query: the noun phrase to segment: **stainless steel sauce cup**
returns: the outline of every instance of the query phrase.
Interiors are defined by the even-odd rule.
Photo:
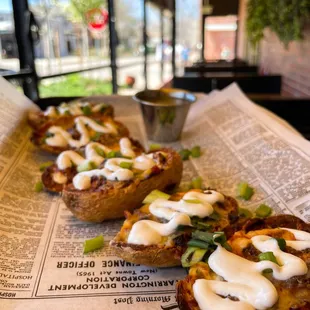
[[[166,92],[159,90],[145,90],[136,94],[133,99],[140,103],[140,105],[144,121],[146,131],[148,139],[157,142],[171,142],[176,141],[180,138],[185,121],[191,104],[195,102],[196,98],[193,94],[180,90]]]

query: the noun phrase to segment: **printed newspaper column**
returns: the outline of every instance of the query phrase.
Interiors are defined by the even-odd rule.
[[[27,125],[27,115],[30,110],[38,109],[31,101],[18,92],[8,83],[0,79],[0,130],[1,134],[0,145],[0,297],[14,298],[31,297],[40,263],[39,258],[44,250],[44,238],[48,233],[50,220],[52,216],[51,206],[54,199],[45,194],[38,194],[34,192],[34,185],[39,177],[39,164],[46,157],[33,153],[33,147],[29,144],[30,131]]]
[[[99,294],[102,296],[112,296],[116,298],[120,298],[126,294],[130,296],[167,293],[174,293],[176,281],[183,278],[186,274],[184,270],[180,268],[159,269],[131,264],[112,256],[109,251],[108,244],[110,240],[114,237],[120,228],[122,221],[114,221],[98,224],[85,223],[75,219],[65,205],[61,205],[58,211],[49,245],[48,250],[43,260],[44,265],[39,276],[38,287],[35,296],[49,298],[64,296],[72,297],[81,296],[95,296]],[[103,249],[87,254],[83,254],[83,243],[85,239],[93,238],[100,234],[104,235],[105,245]]]

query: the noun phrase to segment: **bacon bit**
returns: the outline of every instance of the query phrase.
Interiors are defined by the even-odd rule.
[[[124,212],[124,216],[127,220],[131,215],[131,213],[129,211],[125,210]]]
[[[160,173],[161,171],[161,169],[156,165],[157,166],[153,166],[151,169],[151,171],[150,175],[155,175]]]

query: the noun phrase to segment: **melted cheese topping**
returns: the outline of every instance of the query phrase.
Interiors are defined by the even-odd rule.
[[[63,174],[60,172],[57,172],[53,173],[52,177],[54,182],[58,184],[63,184],[67,183],[67,177]]]
[[[279,280],[286,280],[292,277],[307,274],[308,270],[306,263],[301,259],[293,255],[281,251],[279,247],[276,239],[264,235],[261,235],[251,238],[253,244],[259,251],[264,252],[272,251],[281,266],[269,261],[252,262],[235,254],[229,252],[220,245],[217,248],[209,257],[208,264],[213,271],[227,282],[221,281],[198,279],[193,286],[194,296],[201,310],[225,310],[229,309],[240,310],[245,310],[266,309],[271,307],[277,302],[278,296],[277,290],[269,280],[262,275],[263,270],[271,268],[273,271],[273,277]],[[303,232],[294,230],[294,235],[301,238],[308,240],[310,234]],[[233,301],[229,299],[224,299],[217,295],[226,296],[232,296],[237,297],[240,301]],[[290,242],[299,242],[300,240]],[[310,248],[309,242],[307,247]]]
[[[53,126],[49,128],[48,133],[55,135],[46,139],[46,144],[57,147],[65,147],[68,145],[72,147],[78,148],[83,146],[87,144],[90,140],[90,135],[86,125],[95,131],[100,133],[104,133],[117,134],[117,130],[113,124],[107,122],[103,125],[100,125],[93,120],[84,116],[82,116],[75,118],[76,129],[80,134],[80,139],[78,140],[73,139],[71,135],[65,130],[61,127],[57,126]]]
[[[44,115],[52,118],[56,118],[59,114],[64,115],[68,112],[72,115],[76,116],[77,115],[83,115],[83,112],[82,107],[89,106],[91,110],[92,114],[100,111],[106,104],[102,103],[94,104],[96,105],[91,105],[90,106],[88,102],[76,102],[68,104],[63,104],[58,107],[53,106],[49,106],[44,112]]]
[[[186,193],[180,201],[171,201],[163,199],[158,199],[153,202],[149,207],[150,212],[157,217],[162,218],[169,220],[173,218],[177,213],[184,213],[191,217],[196,216],[200,218],[204,218],[212,214],[214,210],[212,205],[217,202],[224,202],[224,197],[222,194],[215,191],[207,191],[207,193],[203,193],[193,191]],[[190,200],[198,200],[202,203],[191,203]]]
[[[190,217],[185,214],[179,213],[174,216],[169,222],[164,224],[149,220],[144,220],[136,222],[133,226],[129,234],[128,239],[128,243],[132,244],[147,245],[151,245],[160,243],[163,236],[168,236],[175,232],[178,226],[183,225],[189,226],[191,223]]]
[[[91,185],[91,177],[96,176],[102,176],[111,181],[125,181],[130,180],[134,178],[134,174],[131,170],[122,168],[119,166],[121,162],[125,162],[132,163],[134,169],[145,170],[151,169],[155,164],[154,160],[151,158],[152,154],[147,155],[141,155],[133,159],[117,158],[108,159],[105,163],[104,169],[97,169],[89,171],[78,173],[73,179],[73,184],[75,188],[81,190],[88,189]]]

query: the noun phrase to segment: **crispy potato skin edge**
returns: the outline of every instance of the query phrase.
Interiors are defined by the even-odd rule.
[[[115,255],[123,259],[132,263],[137,264],[145,265],[153,267],[175,267],[181,265],[182,248],[178,247],[173,247],[169,248],[163,247],[161,248],[157,246],[142,246],[138,249],[133,247],[125,243],[111,240],[110,247]]]

